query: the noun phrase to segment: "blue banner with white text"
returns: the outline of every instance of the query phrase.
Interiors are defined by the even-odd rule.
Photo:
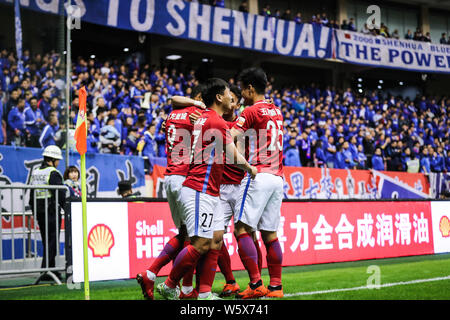
[[[20,0],[21,7],[46,13],[59,14],[74,13],[72,18],[87,22],[117,28],[205,42],[213,44],[293,57],[320,59],[335,59],[354,64],[400,69],[421,72],[433,72],[450,73],[450,46],[416,41],[391,39],[342,30],[336,30],[316,24],[301,23],[246,13],[234,10],[178,0],[73,0],[61,6],[60,0]],[[12,4],[12,0],[0,0],[0,3]]]

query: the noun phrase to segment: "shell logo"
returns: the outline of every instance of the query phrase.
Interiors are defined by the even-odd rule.
[[[440,220],[439,225],[439,229],[443,237],[449,237],[450,235],[450,221],[448,217],[447,216],[443,216]]]
[[[90,231],[88,237],[88,246],[92,251],[93,257],[99,257],[101,258],[110,256],[110,252],[115,243],[114,239],[114,235],[109,227],[103,224],[96,224]]]

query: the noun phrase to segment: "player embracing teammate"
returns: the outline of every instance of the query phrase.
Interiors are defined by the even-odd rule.
[[[177,128],[186,129],[187,135],[183,135],[181,163],[177,164],[167,161],[172,169],[166,171],[165,187],[174,222],[179,230],[179,235],[171,239],[147,272],[138,274],[137,279],[141,286],[145,297],[153,299],[153,283],[159,269],[173,259],[174,264],[166,281],[158,286],[159,293],[166,299],[195,298],[211,300],[217,297],[210,292],[218,263],[227,282],[221,295],[236,294],[236,298],[249,299],[263,297],[282,297],[281,272],[282,254],[277,235],[283,191],[282,166],[282,126],[283,120],[280,110],[272,104],[264,100],[267,79],[263,70],[251,68],[243,71],[240,76],[242,92],[220,79],[208,79],[202,91],[203,102],[208,108],[194,117],[195,108],[190,108],[170,115],[166,127],[166,141],[169,155],[173,158],[174,142],[180,145],[180,138],[172,139]],[[241,293],[231,271],[231,262],[227,249],[223,243],[223,235],[233,216],[240,258],[250,277],[249,287]],[[261,280],[262,256],[255,233],[260,230],[267,254],[266,258],[271,282],[266,289]],[[190,117],[197,118],[194,126],[174,124],[169,121],[173,118],[183,120]],[[237,119],[235,113],[239,105],[240,93],[248,106]],[[195,269],[197,273],[197,289],[192,291],[192,276]],[[245,149],[242,153],[247,155],[248,161],[238,152],[235,142]],[[186,141],[190,141],[189,160],[186,151]],[[178,284],[183,277],[183,285],[181,295]],[[175,156],[181,152],[176,148]]]
[[[222,115],[229,112],[232,107],[232,96],[227,83],[220,79],[213,78],[206,81],[203,93],[203,101],[208,107],[194,125],[191,138],[192,142],[189,171],[180,193],[180,203],[185,219],[184,219],[190,243],[178,253],[170,273],[165,282],[158,285],[157,289],[162,296],[167,299],[178,299],[180,294],[178,284],[183,277],[197,268],[199,282],[198,287],[198,298],[211,300],[216,298],[211,292],[222,244],[212,240],[214,231],[223,228],[224,224],[222,216],[216,213],[219,198],[224,166],[224,151],[229,162],[233,163],[241,169],[247,172],[250,179],[255,178],[257,171],[256,167],[250,166],[243,156],[238,152],[230,135],[229,128]],[[196,267],[201,263],[201,269]]]
[[[238,298],[251,299],[264,296],[269,297],[283,297],[283,292],[281,280],[282,266],[282,251],[277,236],[277,232],[281,215],[281,207],[283,196],[283,167],[282,163],[283,137],[283,118],[280,109],[265,100],[265,92],[267,84],[267,77],[263,70],[256,68],[243,70],[239,77],[241,84],[241,93],[245,103],[248,107],[244,109],[237,122],[231,130],[232,137],[239,139],[246,136],[250,139],[250,143],[247,147],[252,158],[250,162],[258,168],[258,174],[254,180],[247,177],[243,179],[240,186],[239,195],[235,210],[235,233],[238,244],[239,256],[250,277],[250,282],[247,289],[237,295]],[[255,230],[259,230],[267,251],[266,258],[270,278],[270,282],[267,288],[262,283],[260,267],[258,265],[258,251],[252,234]]]

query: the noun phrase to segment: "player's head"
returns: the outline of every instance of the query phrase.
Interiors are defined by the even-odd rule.
[[[232,119],[231,119],[233,115],[240,107],[241,94],[240,89],[239,87],[233,84],[230,84],[229,86],[232,98],[231,106],[231,110],[230,108],[229,112],[224,113],[223,117],[225,118],[229,117],[230,119],[231,120],[225,119],[228,121],[232,121]]]
[[[227,113],[231,110],[232,98],[230,89],[228,85],[224,80],[217,78],[209,78],[205,83],[205,89],[203,92],[203,101],[208,108],[219,109],[216,111],[221,111],[222,114]]]
[[[240,107],[240,102],[242,97],[240,88],[237,86],[233,84],[231,84],[229,85],[231,93],[233,99],[233,103],[232,103],[234,111]]]
[[[239,80],[241,83],[241,89],[242,96],[246,105],[250,105],[256,103],[255,99],[259,96],[264,95],[268,83],[267,76],[264,71],[260,68],[249,68],[244,70],[243,70],[239,76]]]
[[[203,101],[203,98],[202,98],[204,90],[205,90],[205,86],[202,84],[200,84],[196,86],[192,89],[191,96],[191,98],[198,101]]]

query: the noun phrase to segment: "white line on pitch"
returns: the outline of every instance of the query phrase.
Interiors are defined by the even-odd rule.
[[[352,291],[371,289],[375,289],[403,285],[407,285],[419,283],[438,281],[446,280],[450,280],[450,274],[449,276],[425,279],[420,279],[402,282],[398,282],[392,283],[381,284],[378,286],[364,286],[349,288],[333,289],[320,291],[300,292],[296,293],[286,294],[283,296],[288,297],[306,295],[324,294],[337,292]]]

